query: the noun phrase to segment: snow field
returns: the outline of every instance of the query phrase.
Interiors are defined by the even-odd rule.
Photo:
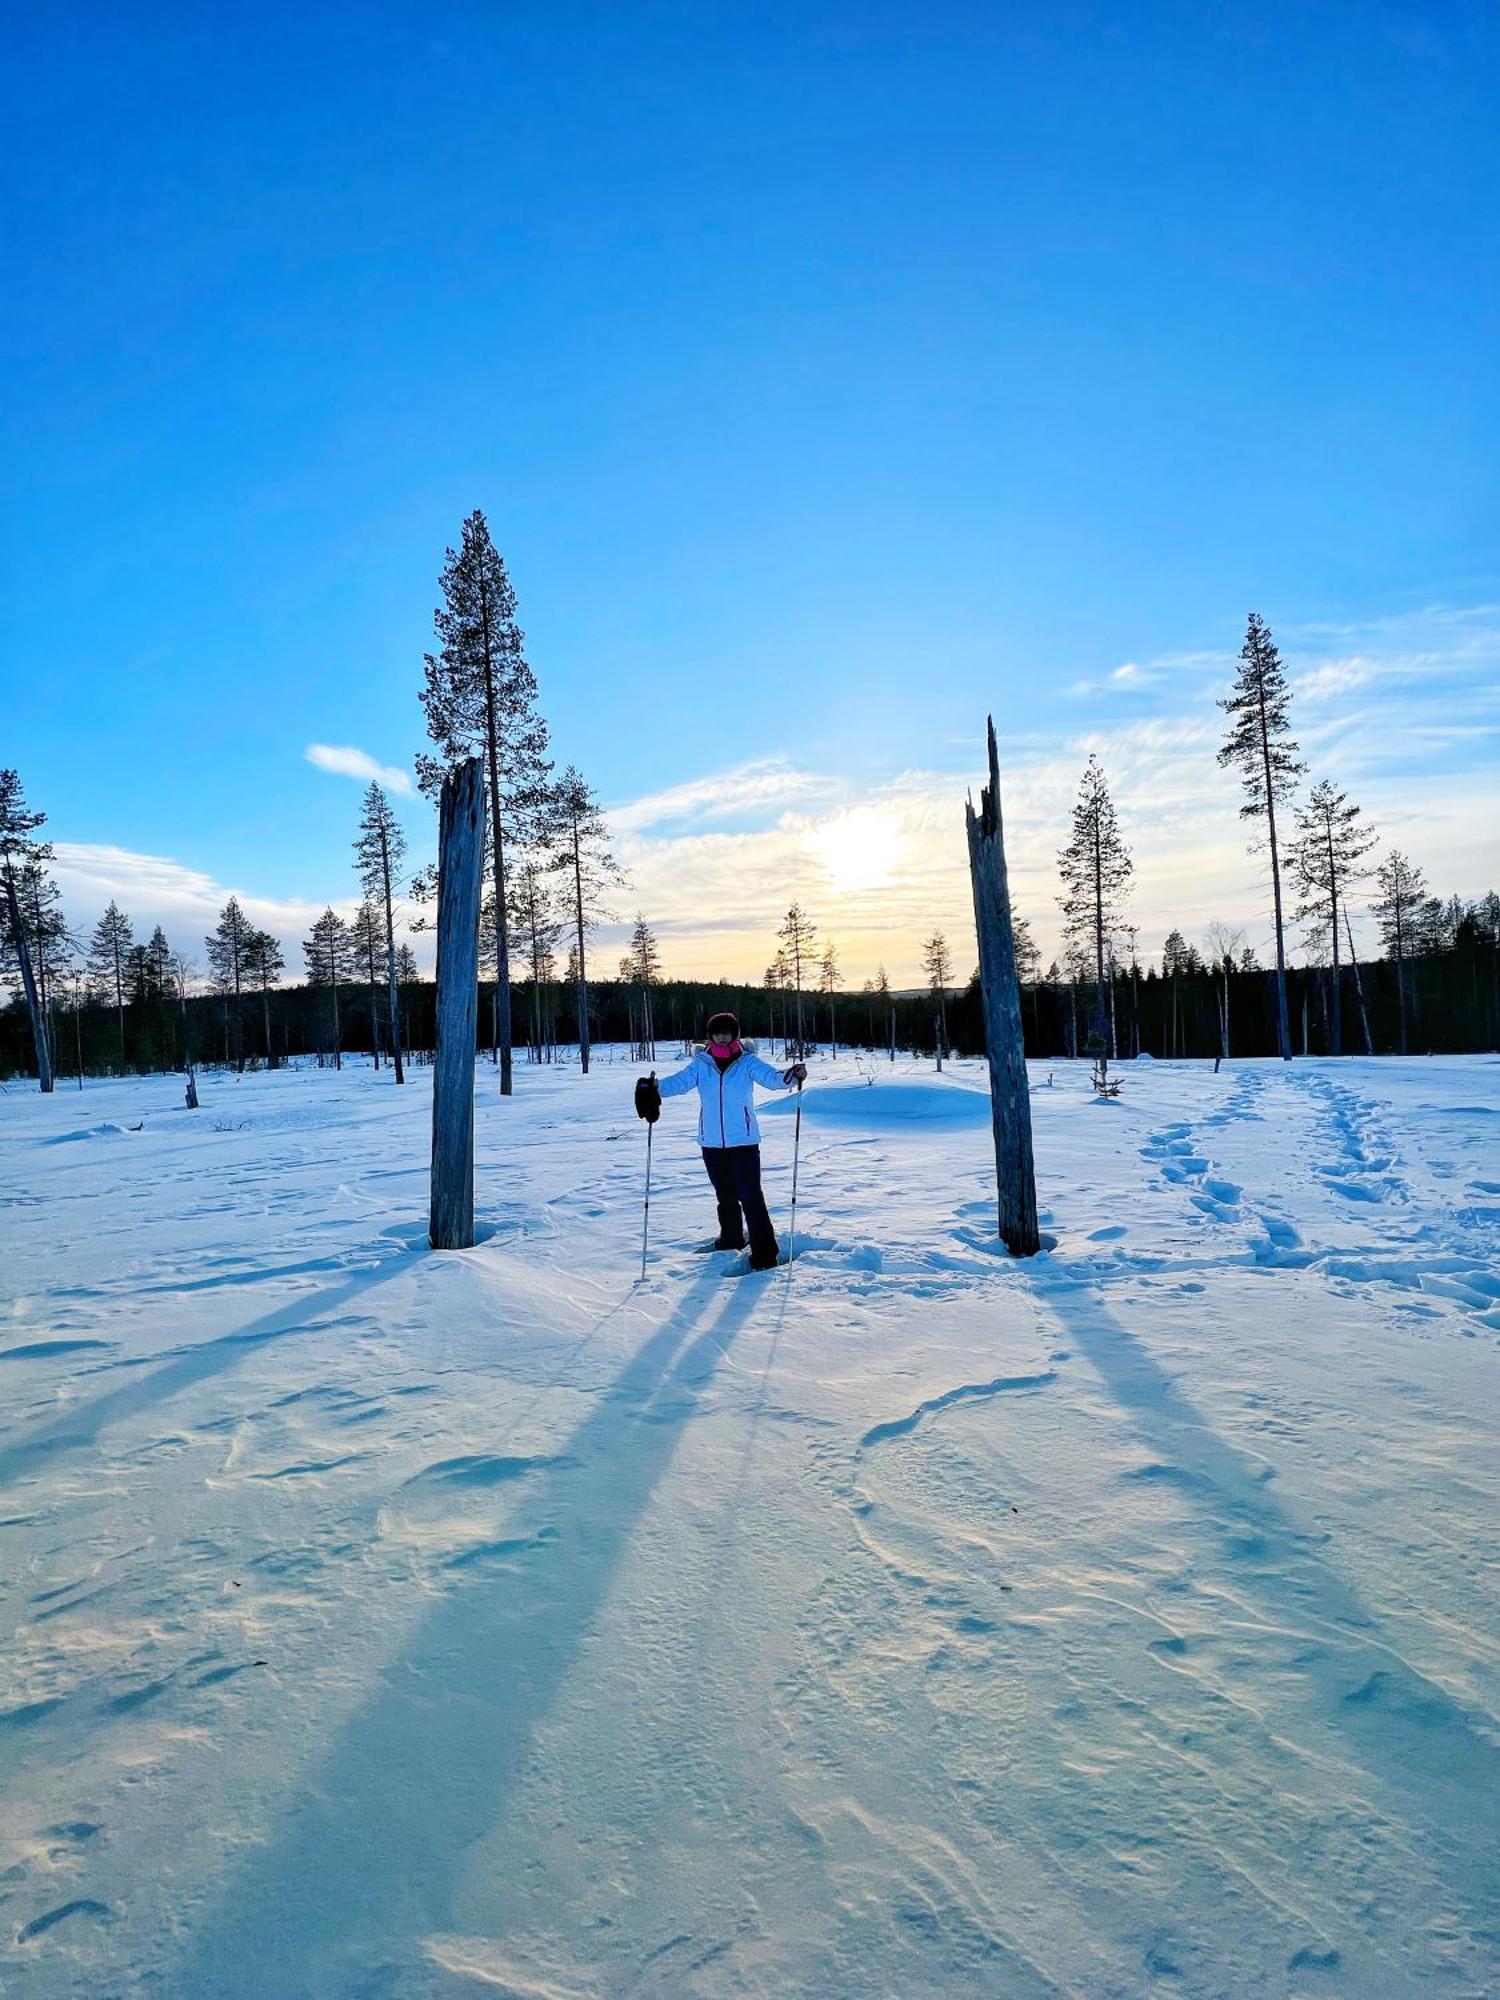
[[[1497,1585],[1500,1131],[1493,1060],[1128,1066],[1122,1099],[1095,1103],[1082,1064],[1032,1067],[1046,1257],[1018,1266],[995,1250],[984,1071],[851,1060],[817,1066],[805,1097],[796,1268],[729,1281],[743,1259],[694,1253],[714,1224],[689,1108],[669,1104],[656,1136],[651,1275],[638,1286],[642,1144],[625,1063],[519,1072],[510,1104],[479,1066],[478,1247],[437,1258],[424,1249],[429,1074],[400,1090],[363,1068],[206,1079],[197,1115],[167,1077],[0,1098],[0,1621],[0,1989],[17,1995],[1480,1994],[1500,1988],[1500,1589]],[[767,1195],[785,1236],[792,1105],[766,1104]]]

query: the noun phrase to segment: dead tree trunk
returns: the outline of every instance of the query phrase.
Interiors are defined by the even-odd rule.
[[[473,1246],[474,1071],[478,996],[478,944],[483,856],[484,785],[481,760],[472,757],[448,772],[441,790],[437,935],[436,1014],[429,1240],[435,1250]]]
[[[1039,1252],[1032,1132],[1020,997],[1004,846],[996,740],[992,718],[987,727],[989,775],[977,816],[971,800],[966,804],[966,821],[979,951],[981,989],[992,1100],[992,1118],[996,1159],[999,1235],[1014,1256],[1029,1256]]]

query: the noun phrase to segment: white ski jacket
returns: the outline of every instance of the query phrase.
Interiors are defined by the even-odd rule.
[[[746,1049],[722,1071],[706,1050],[699,1050],[684,1068],[658,1080],[662,1099],[686,1094],[696,1086],[700,1100],[698,1140],[701,1147],[711,1148],[759,1145],[761,1136],[753,1105],[754,1085],[779,1090],[788,1088],[783,1073]]]

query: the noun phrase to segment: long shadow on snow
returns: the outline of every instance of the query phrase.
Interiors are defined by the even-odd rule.
[[[237,1364],[256,1348],[292,1334],[313,1330],[359,1294],[411,1268],[412,1258],[398,1253],[311,1298],[304,1297],[263,1314],[235,1332],[179,1350],[174,1358],[116,1390],[66,1412],[30,1435],[0,1450],[0,1489],[63,1452],[94,1444],[103,1430]]]
[[[753,1279],[730,1284],[723,1310],[682,1348],[722,1281],[715,1273],[697,1282],[632,1359],[557,1454],[559,1466],[511,1536],[518,1552],[509,1572],[452,1586],[381,1675],[379,1688],[345,1728],[310,1793],[291,1808],[278,1837],[233,1880],[180,1975],[177,1989],[198,1996],[397,1994],[418,1990],[433,1971],[422,1956],[421,1938],[455,1928],[453,1906],[467,1852],[499,1821],[535,1735],[594,1625],[621,1556],[677,1448],[686,1421],[763,1290]]]
[[[1238,1579],[1258,1594],[1270,1618],[1308,1640],[1287,1664],[1302,1675],[1309,1712],[1342,1733],[1358,1763],[1421,1821],[1446,1880],[1468,1899],[1478,1936],[1500,1936],[1500,1743],[1439,1684],[1409,1667],[1336,1569],[1316,1552],[1307,1533],[1271,1498],[1249,1462],[1218,1435],[1094,1290],[1067,1279],[1033,1279],[1037,1299],[1051,1309],[1181,1492],[1196,1499],[1207,1528],[1227,1546]]]

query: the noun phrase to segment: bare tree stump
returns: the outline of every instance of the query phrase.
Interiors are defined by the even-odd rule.
[[[429,1239],[434,1250],[473,1246],[474,1073],[478,994],[478,937],[481,903],[484,797],[481,760],[472,757],[448,772],[441,790],[437,932],[436,1013]]]
[[[992,1117],[996,1162],[999,1235],[1014,1256],[1034,1256],[1041,1247],[1037,1218],[1031,1119],[1019,988],[1004,847],[996,740],[993,721],[988,719],[989,785],[982,790],[979,814],[966,802],[966,821],[979,950],[980,978],[992,1099]]]

